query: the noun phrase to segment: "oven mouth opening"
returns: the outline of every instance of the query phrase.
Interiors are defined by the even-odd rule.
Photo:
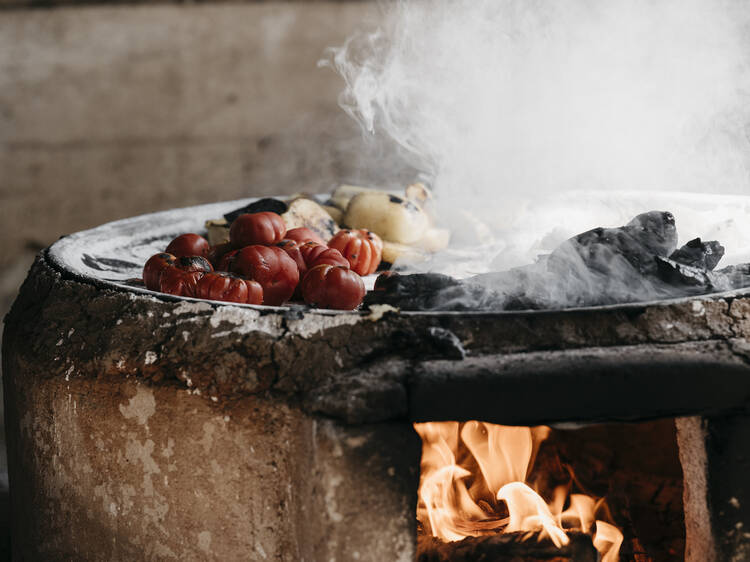
[[[477,421],[417,422],[414,426],[422,441],[417,517],[417,560],[421,562],[487,559],[500,560],[600,560],[604,562],[682,560],[685,547],[683,480],[673,418],[637,423],[609,423],[581,426],[506,426]]]

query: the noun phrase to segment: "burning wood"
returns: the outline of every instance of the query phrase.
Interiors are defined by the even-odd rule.
[[[469,541],[460,551],[472,554],[466,560],[479,553],[508,549],[518,540],[517,534],[546,541],[548,545],[529,548],[527,560],[541,559],[553,546],[557,549],[567,547],[568,551],[559,555],[561,560],[588,560],[584,555],[572,556],[578,547],[571,544],[570,530],[591,534],[594,547],[601,553],[603,562],[616,562],[623,535],[611,524],[596,517],[603,510],[603,501],[581,494],[568,495],[569,487],[559,486],[552,490],[552,501],[546,501],[526,480],[532,469],[539,445],[548,435],[549,427],[510,427],[474,421],[461,424],[454,422],[431,422],[414,424],[422,440],[423,448],[417,515],[424,533],[444,542],[462,541],[467,537],[483,537],[510,533],[513,538],[505,539]],[[440,560],[444,549],[432,541],[422,541],[420,545],[425,548],[423,560]]]
[[[547,539],[541,539],[537,536],[531,536],[527,533],[511,533],[479,537],[468,537],[453,543],[445,543],[436,538],[420,535],[417,542],[417,562],[473,562],[479,560],[522,560],[526,562],[598,562],[599,555],[593,544],[589,535],[577,532],[569,533],[570,542],[560,548]]]

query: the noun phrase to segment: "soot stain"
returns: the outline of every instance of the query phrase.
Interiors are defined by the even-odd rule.
[[[82,254],[82,262],[87,266],[98,271],[112,271],[125,272],[134,268],[140,268],[138,264],[120,259],[91,256],[90,254]]]

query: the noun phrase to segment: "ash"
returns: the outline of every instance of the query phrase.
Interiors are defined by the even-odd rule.
[[[677,230],[672,212],[652,211],[637,216],[623,226],[612,228],[595,228],[567,239],[549,254],[540,257],[536,263],[503,271],[486,273],[463,279],[435,273],[395,274],[378,282],[378,288],[367,295],[365,305],[387,304],[406,310],[532,310],[566,308],[658,300],[729,290],[750,285],[750,264],[741,264],[715,270],[726,250],[719,242],[696,238],[677,249]]]

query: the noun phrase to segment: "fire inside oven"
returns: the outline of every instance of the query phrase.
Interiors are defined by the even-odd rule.
[[[683,481],[677,446],[674,421],[670,420],[632,424],[606,424],[575,428],[505,426],[482,422],[430,422],[414,424],[423,442],[418,505],[418,560],[422,562],[454,560],[560,560],[647,561],[684,559]]]

